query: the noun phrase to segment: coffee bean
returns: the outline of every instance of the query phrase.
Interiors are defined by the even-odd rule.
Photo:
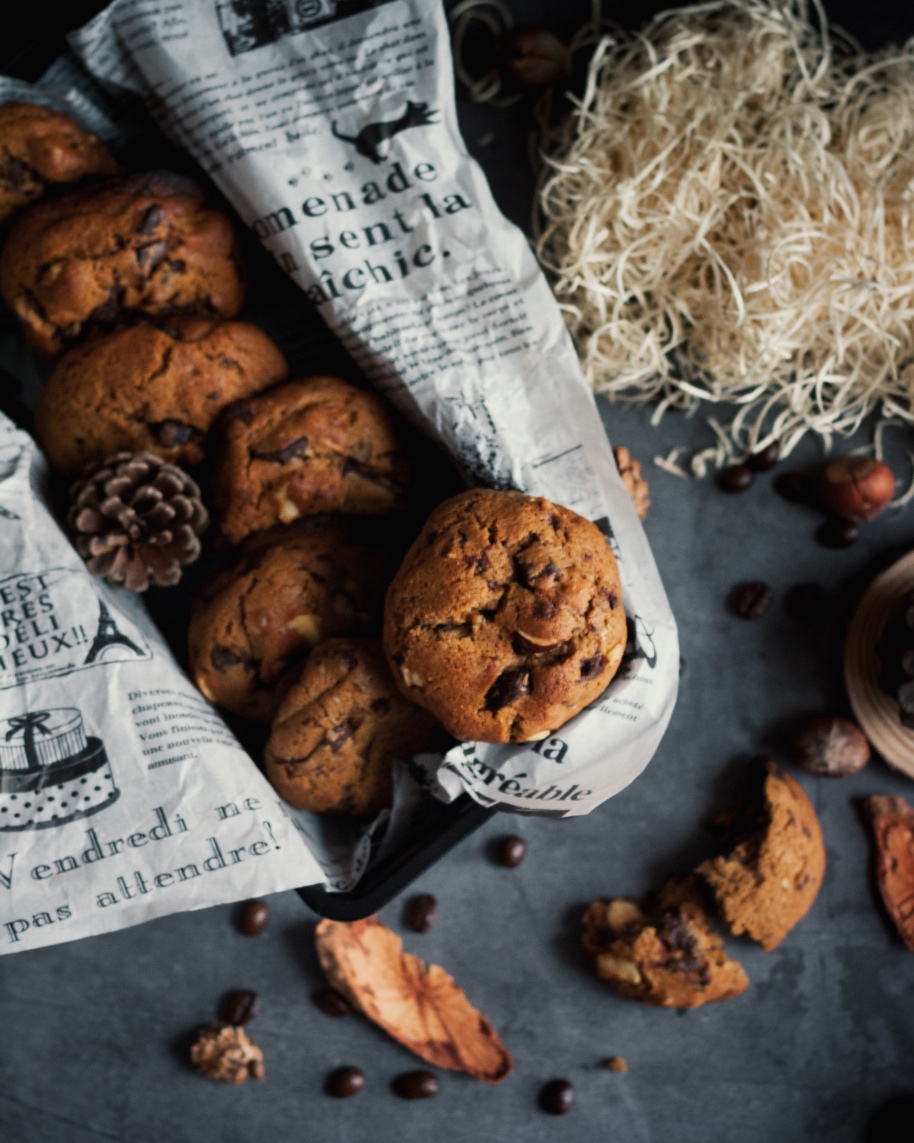
[[[847,548],[855,543],[859,535],[859,528],[855,522],[838,517],[830,517],[816,530],[815,537],[819,545],[833,549]]]
[[[322,989],[312,994],[312,1001],[321,1011],[330,1016],[338,1018],[348,1015],[351,1011],[351,1007],[346,999],[339,993],[332,989]]]
[[[430,930],[435,920],[437,911],[437,900],[432,894],[419,894],[408,902],[405,919],[407,926],[416,933],[425,933]]]
[[[230,991],[221,999],[219,1010],[220,1019],[224,1022],[236,1026],[246,1025],[257,1016],[260,1006],[260,998],[254,990],[246,989]]]
[[[326,1078],[324,1088],[326,1094],[341,1099],[349,1098],[361,1092],[365,1085],[365,1077],[360,1068],[348,1066],[339,1068],[331,1072]]]
[[[749,456],[746,462],[747,466],[754,472],[758,473],[767,471],[773,468],[777,463],[780,457],[780,445],[778,441],[774,441],[764,449],[756,453]]]
[[[767,610],[771,601],[772,593],[768,585],[760,581],[754,581],[739,585],[734,589],[731,599],[731,606],[736,615],[747,620],[759,619]]]
[[[555,1079],[544,1085],[539,1094],[539,1104],[542,1110],[553,1115],[561,1115],[567,1113],[570,1109],[574,1100],[575,1091],[573,1086],[569,1081],[562,1079]]]
[[[439,1093],[440,1087],[438,1079],[433,1073],[422,1070],[416,1070],[396,1076],[391,1084],[392,1090],[401,1098],[407,1100],[415,1100],[431,1098]]]
[[[522,838],[515,836],[509,836],[502,839],[496,851],[496,859],[498,864],[508,868],[516,868],[524,860],[527,850],[527,844]]]
[[[780,474],[774,481],[774,489],[782,498],[795,503],[809,503],[813,498],[813,482],[804,473],[794,471]]]
[[[742,492],[749,488],[754,480],[754,475],[751,469],[744,463],[723,468],[717,475],[717,483],[720,489],[729,494],[733,494]]]
[[[803,622],[813,623],[822,618],[828,609],[828,595],[824,588],[816,583],[800,583],[789,588],[784,597],[784,607],[788,614],[793,618]]]
[[[260,934],[266,926],[269,915],[269,907],[265,901],[258,899],[250,899],[242,904],[238,913],[238,927],[243,934],[249,936],[255,936]]]

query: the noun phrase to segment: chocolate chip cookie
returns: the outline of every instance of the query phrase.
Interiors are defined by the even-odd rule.
[[[379,640],[336,638],[321,643],[307,658],[300,676],[288,692],[276,714],[264,755],[267,777],[283,798],[298,808],[336,815],[374,814],[392,802],[392,762],[444,746],[446,735],[427,712],[403,698],[392,678]]]
[[[82,129],[66,114],[31,103],[14,102],[0,106],[0,225],[5,224],[24,207],[40,199],[54,186],[76,183],[92,176],[112,176],[120,172],[120,166],[108,149],[95,135]]]
[[[777,947],[792,928],[806,915],[817,897],[825,872],[825,848],[821,827],[811,802],[796,780],[768,759],[756,764],[751,788],[729,824],[732,840],[728,853],[700,864],[696,871],[709,884],[724,920],[735,935],[746,934],[768,951]]]
[[[189,628],[189,670],[192,678],[206,698],[230,711],[256,721],[270,722],[276,709],[275,688],[284,672],[322,639],[335,635],[366,632],[377,628],[386,570],[383,553],[355,542],[342,526],[326,526],[290,531],[280,542],[253,547],[232,567],[218,574],[197,596]]]
[[[584,913],[583,945],[593,961],[598,975],[622,996],[665,1007],[691,1008],[740,995],[748,985],[748,977],[740,964],[727,955],[702,906],[700,895],[693,879],[669,882],[647,910],[630,897],[594,902]]]
[[[626,625],[617,564],[608,543],[595,525],[566,508],[517,492],[474,490],[445,501],[431,515],[390,586],[385,605],[384,644],[397,682],[406,697],[430,710],[457,739],[492,742],[533,741],[547,736],[603,693],[621,663],[626,641]]]
[[[203,461],[206,436],[216,415],[233,401],[249,396],[281,380],[288,370],[281,352],[264,332],[251,324],[192,317],[175,317],[160,329],[144,323],[95,338],[69,351],[57,364],[42,392],[35,415],[35,434],[52,467],[72,474],[121,450],[153,452],[178,464],[193,465]]]
[[[221,454],[213,482],[213,499],[216,517],[224,534],[234,543],[255,531],[328,511],[356,514],[386,514],[402,509],[410,470],[392,417],[381,398],[331,376],[315,376],[287,383],[257,397],[237,403],[227,414],[221,427]]]
[[[145,316],[185,312],[230,319],[238,315],[244,299],[239,250],[231,221],[224,215],[207,207],[201,189],[189,179],[164,171],[112,179],[101,185],[82,188],[54,200],[38,203],[15,222],[0,256],[0,294],[21,320],[27,340],[39,354],[53,358],[92,330]]]

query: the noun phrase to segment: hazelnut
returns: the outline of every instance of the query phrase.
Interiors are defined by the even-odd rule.
[[[857,773],[866,765],[870,757],[870,746],[864,734],[856,724],[848,719],[836,716],[814,716],[806,722],[795,737],[792,748],[792,759],[795,764],[806,771],[819,776],[842,777]]]
[[[825,508],[837,516],[850,520],[868,520],[879,516],[895,494],[895,479],[891,469],[885,464],[870,457],[849,456],[837,459],[826,466],[819,480],[819,496]]]
[[[556,35],[542,28],[528,27],[515,29],[506,36],[502,51],[502,70],[519,88],[534,89],[550,86],[570,76],[572,70],[570,53],[567,47]]]

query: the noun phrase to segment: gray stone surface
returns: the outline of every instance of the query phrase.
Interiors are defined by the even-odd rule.
[[[600,404],[610,436],[643,459],[654,499],[646,526],[679,622],[686,665],[678,708],[655,760],[634,785],[587,818],[563,822],[499,817],[428,871],[409,892],[433,892],[441,902],[436,926],[425,936],[404,932],[401,901],[383,910],[382,918],[403,933],[409,950],[446,967],[499,1029],[515,1056],[515,1073],[498,1089],[445,1073],[436,1100],[404,1104],[389,1091],[390,1078],[416,1064],[408,1053],[358,1017],[333,1020],[315,1009],[308,996],[322,981],[313,951],[314,919],[293,893],[273,897],[270,925],[257,939],[239,935],[228,907],[187,914],[71,945],[0,958],[0,1138],[9,1143],[161,1143],[253,1142],[386,1143],[417,1140],[606,1143],[848,1143],[859,1141],[874,1107],[914,1089],[914,959],[888,930],[869,885],[867,843],[856,800],[873,793],[914,794],[910,782],[875,760],[858,776],[837,782],[800,777],[818,809],[828,845],[826,885],[810,914],[775,952],[765,953],[747,941],[727,941],[752,978],[747,993],[735,1000],[682,1014],[620,1000],[594,977],[579,948],[581,906],[598,896],[643,893],[713,850],[702,823],[739,789],[748,757],[762,750],[782,759],[791,721],[805,712],[843,710],[840,659],[845,614],[874,571],[914,545],[914,506],[868,525],[856,547],[828,552],[812,541],[817,516],[774,496],[768,474],[743,496],[726,497],[709,482],[684,482],[655,469],[649,459],[675,445],[706,443],[704,419],[670,415],[654,429],[645,410]],[[256,988],[263,1010],[249,1030],[265,1052],[266,1080],[237,1088],[200,1079],[186,1065],[187,1031],[212,1018],[221,993],[235,987]],[[521,115],[463,108],[466,131],[511,216],[526,218],[530,185]],[[811,580],[829,589],[834,613],[819,627],[802,625],[783,613],[783,593],[793,583]],[[729,614],[724,602],[734,582],[763,578],[774,588],[775,602],[762,620],[747,623]],[[565,1119],[548,1118],[535,1105],[540,1084],[559,1075],[574,1081],[578,1100]],[[321,1093],[326,1071],[343,1063],[361,1066],[369,1079],[364,1093],[343,1103]],[[519,832],[529,843],[528,859],[513,872],[493,865],[486,849],[505,832]],[[904,476],[909,433],[893,437],[893,458]],[[616,1053],[628,1059],[628,1074],[611,1074],[598,1061]],[[560,7],[567,21],[581,5],[529,5],[533,18]],[[811,443],[800,459],[813,464],[819,454]]]

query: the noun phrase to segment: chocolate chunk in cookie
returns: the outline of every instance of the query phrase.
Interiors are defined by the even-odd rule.
[[[275,688],[284,672],[321,640],[334,635],[369,632],[377,627],[386,569],[383,553],[354,542],[343,527],[327,526],[291,532],[279,542],[256,547],[231,568],[218,574],[197,596],[189,627],[189,672],[207,699],[241,716],[258,721],[270,721],[277,707]]]
[[[228,413],[222,425],[221,457],[213,481],[213,501],[222,532],[234,543],[255,531],[321,513],[335,511],[356,514],[384,514],[401,510],[410,472],[393,418],[381,398],[330,376],[317,376],[286,383],[258,397],[237,403]]]
[[[750,983],[741,965],[727,955],[702,906],[700,893],[693,879],[669,882],[647,910],[631,898],[621,898],[592,903],[584,914],[583,945],[593,961],[598,975],[622,996],[666,1007],[690,1008],[740,995]]]
[[[325,641],[315,648],[277,711],[265,751],[266,776],[281,795],[295,807],[337,815],[373,814],[391,803],[393,785],[392,763],[415,754],[442,748],[447,738],[429,713],[404,699],[392,678],[379,640],[338,638]]]
[[[201,189],[189,179],[165,171],[112,179],[97,187],[84,187],[52,201],[38,203],[15,222],[0,256],[0,293],[22,322],[26,337],[37,352],[49,358],[60,354],[92,330],[107,329],[124,320],[181,312],[233,319],[240,311],[244,298],[239,252],[232,224],[226,216],[207,207]]]
[[[750,791],[730,822],[732,839],[728,853],[700,864],[696,871],[709,884],[724,919],[735,935],[746,934],[768,951],[777,947],[792,928],[805,916],[817,897],[825,872],[825,850],[821,827],[811,802],[797,782],[771,761],[756,763]]]
[[[84,130],[67,115],[49,108],[29,103],[13,102],[0,106],[0,225],[6,224],[23,208],[41,198],[55,186],[73,184],[94,176],[114,176],[121,168],[106,146],[93,134]]]
[[[206,436],[217,414],[232,401],[254,394],[284,378],[287,370],[282,353],[264,332],[251,324],[190,317],[175,317],[163,329],[144,324],[119,330],[72,349],[59,361],[42,392],[35,415],[35,433],[52,467],[72,474],[119,451],[152,452],[178,464],[193,465],[203,461]]]
[[[394,674],[405,696],[429,709],[457,739],[491,742],[528,741],[546,737],[601,694],[619,667],[627,640],[618,568],[609,544],[595,525],[567,509],[522,493],[478,490],[458,495],[438,506],[408,553],[389,590],[385,607],[384,643]]]

